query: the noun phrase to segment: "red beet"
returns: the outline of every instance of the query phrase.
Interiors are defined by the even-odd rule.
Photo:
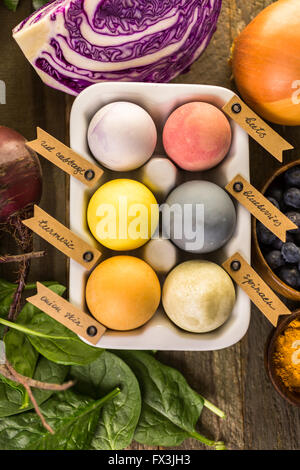
[[[42,175],[40,163],[36,153],[32,151],[25,146],[26,140],[23,136],[14,130],[0,125],[0,223],[6,223],[11,216],[20,214],[27,208],[40,201],[42,190]]]

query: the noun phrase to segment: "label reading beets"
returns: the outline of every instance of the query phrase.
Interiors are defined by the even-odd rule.
[[[283,162],[283,151],[295,148],[285,140],[269,126],[255,113],[235,94],[230,101],[223,106],[222,110],[232,119],[237,123],[255,140],[263,147],[275,157],[278,161]]]

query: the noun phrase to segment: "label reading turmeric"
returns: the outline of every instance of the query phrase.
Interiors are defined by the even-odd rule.
[[[45,240],[51,244],[63,253],[77,262],[82,265],[85,269],[89,270],[93,268],[101,256],[101,252],[87,243],[78,236],[39,207],[40,206],[34,205],[34,216],[28,219],[23,220],[23,224],[28,227]]]

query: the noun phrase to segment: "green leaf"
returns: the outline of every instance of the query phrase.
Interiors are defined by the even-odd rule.
[[[23,403],[23,399],[22,395],[18,389],[12,387],[6,383],[0,382],[0,418],[20,413],[25,410],[21,408]],[[68,372],[68,367],[62,366],[49,361],[45,358],[41,357],[38,362],[36,368],[33,378],[40,381],[50,383],[55,383],[59,384],[63,383]],[[55,392],[48,390],[33,389],[33,393],[38,404],[45,402]],[[29,410],[33,408],[31,401],[26,409]]]
[[[12,283],[0,278],[0,317],[6,317],[9,311],[10,306],[12,302],[13,296],[17,286],[15,283]],[[26,285],[24,290],[27,291],[36,289],[36,283],[31,283]],[[50,287],[54,285],[59,285],[54,281],[48,281],[41,283],[44,285]]]
[[[28,302],[23,308],[18,317],[15,323],[10,322],[0,318],[0,323],[10,327],[12,329],[17,330],[25,334],[34,348],[41,354],[48,359],[59,364],[72,365],[84,365],[94,361],[102,354],[103,350],[89,345],[83,342],[77,335],[60,323],[53,319]],[[48,287],[53,291],[59,295],[63,294],[65,288],[58,284]]]
[[[21,415],[0,419],[0,450],[81,450],[88,449],[98,422],[101,407],[108,401],[112,399],[120,392],[117,388],[104,397],[99,400],[95,401],[93,399],[80,396],[71,391],[61,392],[57,394],[40,407],[41,411],[47,422],[54,429],[54,434],[51,434],[44,429],[39,418],[36,413],[30,412],[22,413]]]
[[[223,443],[216,442],[206,438],[196,432],[195,428],[203,409],[204,401],[195,391],[191,389],[182,374],[173,368],[163,365],[151,355],[142,351],[115,351],[131,368],[136,375],[138,379],[142,393],[143,404],[140,419],[135,434],[134,438],[137,442],[148,445],[152,445],[173,446],[181,444],[185,438],[192,437],[210,446],[223,446]]]
[[[33,377],[34,372],[38,358],[38,353],[31,344],[27,337],[23,333],[16,330],[10,329],[5,335],[4,339],[6,350],[6,355],[7,359],[17,372],[25,376],[29,377]],[[18,387],[22,393],[25,391],[21,385],[13,384],[13,382],[9,381],[13,387]],[[23,308],[19,315],[23,315],[25,321],[26,310],[27,309]],[[29,290],[36,285],[28,285]],[[10,284],[11,289],[12,284],[8,283],[6,284]],[[1,284],[2,280],[0,282],[0,286]]]
[[[17,372],[27,377],[32,378],[34,373],[39,354],[30,342],[26,335],[18,330],[10,329],[5,335],[4,339],[6,350],[6,355],[7,359]],[[23,396],[22,408],[26,408],[29,403],[29,397],[23,386],[5,378],[3,380],[14,388],[18,389]],[[14,290],[16,286],[6,281],[0,280],[0,291],[4,292],[6,290]],[[64,292],[64,288],[56,283],[47,283],[54,288],[57,292],[62,294]],[[28,319],[28,310],[24,307],[20,313],[21,319],[26,322]],[[36,287],[35,283],[27,285],[27,290],[31,290]]]
[[[112,401],[104,405],[99,423],[92,441],[91,448],[95,450],[116,450],[125,448],[130,445],[139,419],[141,408],[141,395],[137,379],[125,362],[115,355],[109,352],[105,351],[97,360],[86,366],[76,366],[71,368],[71,377],[76,379],[76,383],[75,387],[80,392],[98,398],[115,387],[120,387],[121,393]]]
[[[6,357],[8,361],[18,373],[31,378],[33,377],[39,354],[33,347],[28,339],[24,334],[19,332],[15,330],[9,330],[5,335],[4,339],[6,350]],[[29,398],[23,386],[19,384],[13,382],[6,379],[8,383],[12,386],[19,389],[23,396],[23,406],[26,406]]]
[[[9,282],[3,279],[0,279],[0,316],[2,317],[6,317],[8,313],[12,300],[15,289],[16,291],[17,285]]]
[[[10,10],[15,12],[19,3],[19,0],[3,0],[5,6]]]
[[[8,293],[13,292],[16,288],[17,287],[15,283],[12,283],[2,278],[0,278],[0,301],[2,300],[3,296],[5,297]]]
[[[141,417],[134,437],[137,442],[148,444],[148,445],[170,447],[179,446],[186,438],[190,437],[189,433],[174,424],[167,418],[145,403],[143,403]]]
[[[14,368],[19,373],[28,377],[32,377],[34,372],[38,357],[38,354],[24,334],[14,330],[9,330],[6,334],[4,339],[6,350],[6,357],[8,361]]]

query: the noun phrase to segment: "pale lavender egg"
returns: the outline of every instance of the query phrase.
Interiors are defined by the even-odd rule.
[[[90,123],[88,130],[88,141],[89,147],[93,155],[100,164],[109,169],[115,171],[130,171],[138,168],[144,164],[152,155],[156,146],[157,138],[157,131],[153,120],[149,114],[141,107],[133,103],[120,101],[109,104],[103,107],[95,114]]]

